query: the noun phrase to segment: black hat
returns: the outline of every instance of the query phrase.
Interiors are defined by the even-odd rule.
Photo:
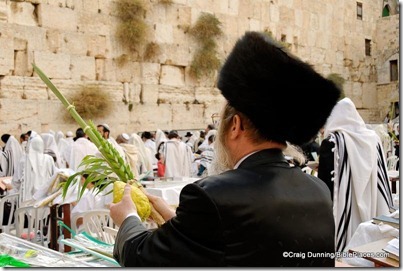
[[[189,132],[187,132],[184,137],[191,137],[193,134]]]
[[[247,32],[242,38],[238,40],[223,66],[219,75],[218,87],[230,105],[247,116],[265,138],[280,142],[288,141],[298,145],[308,141],[316,135],[319,130],[325,123],[340,95],[340,91],[334,83],[318,74],[309,64],[305,63],[283,50],[279,44],[265,34],[256,32]]]

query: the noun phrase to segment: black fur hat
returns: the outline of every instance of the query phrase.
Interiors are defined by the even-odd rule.
[[[230,105],[247,116],[266,139],[281,142],[287,141],[299,145],[311,140],[325,123],[340,95],[340,91],[334,83],[322,77],[308,64],[291,55],[283,50],[280,45],[263,33],[253,32],[247,32],[242,38],[238,40],[219,73],[218,87]]]

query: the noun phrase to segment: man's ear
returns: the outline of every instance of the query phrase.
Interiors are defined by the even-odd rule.
[[[237,115],[237,114],[233,116],[230,131],[230,138],[232,139],[236,139],[240,134],[244,132],[244,128],[242,122],[242,120],[239,115]]]

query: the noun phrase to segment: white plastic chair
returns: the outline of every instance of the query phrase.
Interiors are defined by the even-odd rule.
[[[393,170],[397,170],[397,166],[399,161],[399,157],[395,155],[392,155],[387,158],[387,167],[389,171]]]
[[[117,226],[113,222],[113,221],[110,217],[110,211],[107,209],[100,209],[96,210],[93,210],[82,213],[83,223],[83,230],[92,236],[105,243],[114,244],[116,235],[112,234],[110,230],[104,230],[107,228],[117,229]]]
[[[19,193],[8,195],[7,195],[1,198],[0,201],[0,214],[1,232],[10,234],[11,230],[15,230],[14,213],[17,208],[18,208],[19,198]],[[9,214],[7,221],[5,225],[2,225],[6,214],[5,209],[6,204],[7,206],[8,204],[9,212],[10,213],[6,212]]]
[[[15,212],[15,236],[22,238],[34,243],[47,247],[49,242],[50,224],[50,209],[48,206],[40,207],[36,208],[32,206],[18,207]]]

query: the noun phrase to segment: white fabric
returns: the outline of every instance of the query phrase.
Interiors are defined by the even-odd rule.
[[[144,143],[139,135],[135,133],[132,133],[130,137],[129,142],[130,144],[134,144],[136,146],[139,153],[138,158],[138,170],[139,174],[142,174],[153,170],[152,163],[150,159],[150,157],[145,146],[144,147]]]
[[[55,155],[56,156],[56,160],[55,165],[59,168],[64,167],[66,166],[62,164],[61,161],[62,160],[60,154],[55,138],[51,133],[42,133],[41,136],[44,142],[44,144],[45,154],[47,150],[48,150],[52,151]]]
[[[72,145],[70,154],[69,167],[75,171],[79,171],[78,167],[85,156],[90,155],[95,155],[98,151],[98,150],[94,143],[93,143],[86,138],[85,137],[81,137],[76,140]]]
[[[59,144],[59,142],[61,138],[65,138],[64,133],[62,131],[58,131],[55,135],[55,138],[56,144]]]
[[[18,164],[20,160],[23,155],[23,150],[20,144],[15,137],[11,135],[7,141],[7,142],[4,148],[4,152],[0,156],[0,177],[8,176],[12,176],[18,169]]]
[[[165,165],[165,177],[190,177],[192,173],[193,154],[189,146],[182,142],[176,139],[173,139],[166,141],[162,148],[161,152],[163,155],[163,162]]]
[[[54,173],[56,169],[53,158],[49,155],[43,153],[44,151],[44,143],[41,136],[36,136],[30,141],[28,153],[26,157],[25,168],[23,174],[21,185],[20,198],[20,202],[24,202],[32,199],[34,193],[43,185],[44,185]]]
[[[145,147],[149,149],[150,150],[149,154],[152,165],[157,165],[158,160],[157,160],[155,156],[156,152],[156,144],[153,140],[149,139],[147,139],[144,143]]]
[[[71,146],[74,141],[70,141],[70,142],[64,138],[60,138],[58,143],[58,147],[60,155],[61,162],[58,164],[61,164],[60,168],[65,168],[69,166],[67,164],[70,159],[70,156]]]
[[[208,138],[213,135],[216,135],[217,131],[217,130],[212,129],[214,130],[209,130],[203,142],[198,148],[198,150],[202,151],[206,150],[209,146]]]
[[[334,155],[335,161],[334,184],[334,202],[333,209],[337,231],[339,223],[348,223],[346,243],[349,241],[360,223],[367,221],[380,214],[389,214],[389,205],[382,197],[378,189],[378,180],[377,176],[378,172],[378,153],[377,146],[381,144],[379,137],[373,130],[367,129],[365,124],[355,107],[352,101],[348,98],[344,98],[337,103],[327,121],[325,128],[325,137],[332,133],[337,132],[344,137],[345,146],[336,146]],[[343,222],[343,215],[345,215],[345,206],[351,206],[351,216],[350,221]],[[341,174],[341,168],[346,169],[351,171],[350,179],[347,179],[349,174]],[[345,148],[349,158],[344,157],[343,147]],[[346,164],[342,164],[343,159],[347,160]],[[384,164],[386,165],[384,155],[383,157]],[[351,179],[351,185],[347,184]],[[349,193],[352,197],[348,197]]]
[[[108,140],[108,142],[110,142],[112,146],[116,149],[124,161],[126,161],[125,154],[125,153],[122,147],[118,144],[114,138],[110,137],[106,140]]]
[[[156,132],[156,137],[155,141],[156,151],[157,152],[158,147],[162,142],[166,142],[168,140],[165,134],[161,129],[157,129]]]
[[[139,175],[137,166],[138,164],[138,153],[139,153],[137,148],[134,144],[126,143],[121,143],[120,145],[122,148],[125,154],[125,158],[131,169],[136,179]]]
[[[93,188],[93,189],[87,191],[77,203],[77,205],[71,210],[71,214],[83,213],[87,211],[99,209],[103,209],[107,208],[110,203],[112,203],[113,197],[113,193],[106,194],[113,189],[112,185],[107,186],[103,191],[98,194],[97,193],[97,188]]]

